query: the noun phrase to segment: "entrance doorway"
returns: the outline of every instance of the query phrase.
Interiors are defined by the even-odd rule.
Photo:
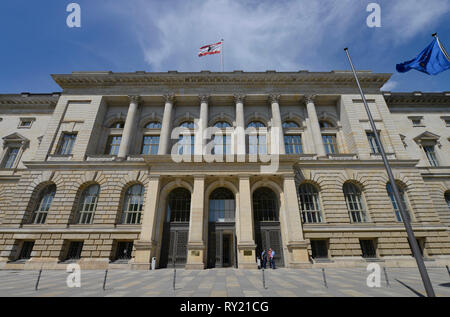
[[[219,188],[211,193],[209,201],[209,214],[208,237],[208,249],[207,268],[224,267],[230,267],[238,265],[237,264],[235,229],[235,203],[234,194],[229,190],[225,188]]]

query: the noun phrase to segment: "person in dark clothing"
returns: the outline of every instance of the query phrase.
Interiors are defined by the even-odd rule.
[[[262,268],[266,269],[267,259],[267,251],[265,250],[263,250],[261,254],[261,256]]]

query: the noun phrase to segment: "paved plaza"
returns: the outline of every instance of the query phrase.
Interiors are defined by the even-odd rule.
[[[81,288],[68,288],[66,282],[69,273],[62,271],[43,271],[40,279],[39,290],[35,292],[35,286],[39,271],[0,271],[0,296],[14,297],[19,296],[57,297],[76,296],[112,297],[133,296],[158,297],[268,297],[335,296],[339,297],[382,296],[420,297],[425,294],[417,268],[387,268],[389,288],[382,270],[381,288],[367,288],[366,280],[370,272],[366,272],[363,268],[341,269],[335,268],[325,269],[327,286],[325,287],[322,269],[283,269],[265,270],[265,288],[263,287],[262,270],[217,269],[197,271],[187,271],[183,269],[177,269],[175,291],[173,287],[174,270],[170,269],[151,271],[128,271],[110,270],[108,273],[105,292],[103,288],[105,271],[81,271]],[[441,268],[430,268],[429,273],[437,296],[450,297],[450,277],[445,267]]]

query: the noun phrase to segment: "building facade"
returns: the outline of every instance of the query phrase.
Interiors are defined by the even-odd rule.
[[[176,266],[191,269],[218,267],[257,268],[257,258],[263,249],[275,249],[276,265],[295,268],[326,266],[356,266],[377,260],[387,266],[415,266],[399,210],[380,156],[380,146],[376,143],[351,71],[281,73],[277,72],[183,73],[172,71],[167,73],[145,73],[79,72],[52,76],[63,92],[51,94],[0,95],[0,132],[3,139],[0,174],[0,269],[65,268],[67,263],[75,262],[88,269],[113,268],[148,269],[154,257],[159,268]],[[379,91],[392,75],[360,71],[359,76],[384,147],[388,155],[415,233],[427,264],[439,266],[450,262],[450,93],[391,93]]]

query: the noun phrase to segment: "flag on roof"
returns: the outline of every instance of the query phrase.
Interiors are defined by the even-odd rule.
[[[206,45],[200,48],[200,50],[198,56],[200,57],[208,55],[216,54],[220,54],[221,52],[223,42],[221,41],[219,42],[214,44]]]

